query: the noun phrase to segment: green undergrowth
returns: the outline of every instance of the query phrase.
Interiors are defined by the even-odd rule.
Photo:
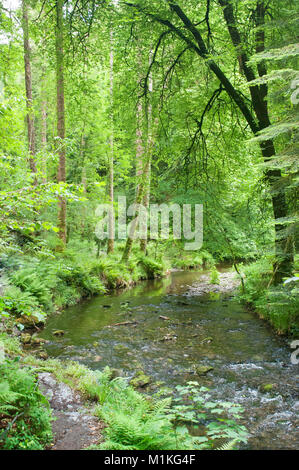
[[[299,337],[299,257],[296,258],[293,276],[285,279],[282,284],[274,286],[271,282],[273,274],[271,259],[266,257],[242,269],[245,275],[245,290],[239,294],[240,298],[254,308],[258,313],[260,317],[266,320],[271,324],[278,334]]]
[[[179,240],[159,240],[159,242],[151,242],[148,247],[148,252],[151,258],[163,258],[169,267],[184,270],[200,269],[204,267],[210,267],[215,265],[216,261],[212,254],[203,248],[195,251],[188,251],[184,249],[185,244]]]
[[[138,251],[134,251],[129,261],[125,264],[121,262],[121,250],[117,249],[114,254],[107,256],[104,252],[97,256],[95,250],[91,245],[82,243],[79,250],[77,244],[72,244],[62,253],[25,253],[21,255],[13,253],[2,254],[0,263],[1,273],[5,280],[5,288],[4,293],[0,300],[0,314],[5,318],[13,315],[20,324],[26,325],[35,322],[43,322],[47,314],[75,304],[84,298],[107,293],[111,289],[127,287],[136,283],[140,280],[161,277],[165,274],[165,267],[162,261],[145,256]]]
[[[104,438],[92,449],[132,450],[214,449],[224,444],[236,448],[240,442],[246,442],[248,435],[246,429],[238,423],[243,410],[240,406],[232,403],[211,401],[208,389],[199,386],[198,382],[190,382],[183,387],[179,386],[174,391],[168,390],[163,398],[163,390],[154,396],[148,396],[134,389],[125,378],[113,378],[113,371],[107,367],[101,371],[93,371],[76,362],[51,359],[44,361],[33,356],[23,354],[16,338],[12,338],[1,332],[0,341],[5,353],[5,358],[0,365],[1,378],[0,397],[0,430],[0,449],[26,449],[39,450],[51,443],[51,411],[47,400],[40,392],[37,386],[37,374],[41,372],[49,372],[60,382],[65,383],[81,394],[86,403],[98,419],[105,423]],[[194,431],[200,423],[200,433],[189,433],[190,424]]]
[[[220,403],[214,403],[209,400],[208,389],[201,388],[197,382],[191,382],[179,390],[174,391],[164,398],[147,396],[136,391],[122,378],[117,378],[111,381],[108,367],[101,374],[99,378],[100,388],[99,403],[94,413],[107,424],[104,442],[94,448],[102,450],[200,450],[217,448],[217,441],[222,440],[228,442],[234,440],[234,449],[240,441],[245,443],[248,435],[245,428],[237,423],[236,419],[240,418],[241,408],[231,404],[226,404],[226,410]],[[200,435],[192,435],[189,429],[192,424],[194,429],[199,427],[199,422],[204,423]]]
[[[208,389],[201,387],[195,382],[191,382],[184,387],[178,387],[176,391],[168,391],[169,396],[162,398],[158,395],[151,397],[139,392],[129,385],[127,379],[119,377],[112,379],[113,371],[107,367],[102,371],[91,371],[86,367],[75,362],[53,360],[41,361],[32,356],[28,356],[25,360],[26,364],[35,365],[39,371],[50,372],[59,380],[80,392],[87,400],[91,400],[95,405],[93,409],[96,416],[105,423],[104,440],[91,449],[108,450],[141,450],[206,449],[217,448],[218,442],[233,443],[231,448],[236,448],[239,442],[246,442],[248,435],[246,429],[237,422],[242,412],[241,407],[235,404],[224,402],[215,403],[210,400]],[[206,425],[198,436],[191,436],[187,426],[191,424],[196,428],[197,423],[202,422],[206,418]]]
[[[173,245],[166,241],[164,248],[159,247],[158,253],[154,242],[149,243],[146,255],[141,252],[137,243],[133,248],[131,257],[125,264],[121,260],[124,243],[116,243],[114,254],[107,255],[103,250],[98,253],[94,243],[73,239],[62,253],[53,252],[45,248],[41,250],[24,249],[22,253],[14,251],[2,253],[0,257],[0,269],[1,279],[5,281],[4,293],[0,299],[0,315],[5,318],[13,316],[21,327],[30,326],[34,323],[44,322],[47,315],[52,312],[74,305],[82,299],[96,295],[102,295],[113,289],[131,286],[142,280],[158,278],[164,276],[171,267],[183,269],[195,269],[204,266],[214,266],[214,259],[210,254],[203,250],[199,252],[184,252],[182,243]]]
[[[10,337],[6,333],[1,333],[0,336],[0,404],[0,449],[5,450],[10,450],[14,449],[23,450],[42,450],[52,441],[51,420],[51,410],[47,399],[43,396],[38,387],[37,382],[37,376],[35,368],[22,365],[22,352],[18,340]]]

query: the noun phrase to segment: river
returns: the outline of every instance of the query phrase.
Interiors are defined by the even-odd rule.
[[[189,380],[198,380],[200,384],[210,388],[213,399],[237,402],[244,407],[244,423],[251,434],[247,447],[251,449],[297,449],[299,444],[298,423],[299,408],[298,381],[299,366],[291,363],[291,351],[288,341],[275,335],[269,326],[237,301],[231,293],[200,293],[191,287],[197,284],[204,272],[174,272],[169,277],[159,280],[143,282],[130,289],[115,292],[108,296],[95,297],[50,318],[40,336],[48,340],[46,350],[51,357],[76,360],[94,369],[102,369],[106,365],[123,371],[124,376],[132,377],[136,370],[141,369],[155,381],[162,382],[161,386],[174,387]],[[214,368],[204,376],[197,376],[195,369],[199,364]],[[59,338],[53,335],[54,330],[64,330],[65,334]],[[262,389],[265,384],[272,385],[267,393]]]

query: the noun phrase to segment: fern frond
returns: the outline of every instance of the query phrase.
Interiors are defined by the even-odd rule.
[[[238,439],[234,439],[225,443],[219,447],[214,450],[235,450],[235,446],[238,442]]]

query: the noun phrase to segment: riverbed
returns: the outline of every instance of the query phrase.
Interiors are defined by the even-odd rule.
[[[164,279],[144,282],[131,289],[113,292],[108,296],[95,297],[50,318],[40,336],[48,340],[46,347],[49,356],[61,359],[70,359],[78,361],[93,369],[101,369],[108,365],[127,377],[132,377],[137,370],[142,370],[151,377],[152,383],[159,382],[160,386],[174,387],[190,380],[198,380],[200,384],[210,388],[213,399],[237,402],[244,407],[244,423],[251,434],[247,447],[251,449],[295,449],[299,447],[298,423],[299,406],[298,383],[299,366],[291,363],[291,351],[288,340],[276,336],[268,325],[238,302],[228,282],[223,289],[207,284],[207,272],[179,272],[172,273]],[[199,365],[212,368],[204,375],[198,376],[196,370]],[[63,336],[52,335],[55,330],[64,330]],[[148,392],[155,388],[151,385]]]

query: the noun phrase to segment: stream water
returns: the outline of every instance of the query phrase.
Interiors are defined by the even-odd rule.
[[[140,368],[155,381],[163,382],[164,386],[172,387],[190,380],[198,380],[202,385],[210,387],[212,398],[240,403],[245,409],[244,416],[245,424],[251,434],[248,445],[250,449],[295,449],[299,447],[299,409],[298,378],[299,366],[290,364],[291,351],[287,341],[276,336],[267,325],[254,314],[245,309],[231,294],[199,293],[192,286],[197,283],[204,272],[174,272],[166,279],[144,282],[131,289],[116,292],[108,296],[95,297],[50,318],[40,336],[49,340],[45,348],[51,357],[76,360],[94,369],[102,369],[105,365],[122,370],[126,376],[132,376]],[[212,370],[202,377],[197,376],[195,367],[200,365],[212,366]],[[273,385],[272,390],[265,393],[261,387],[266,384]],[[65,334],[59,337],[53,335],[54,330],[64,330]]]

